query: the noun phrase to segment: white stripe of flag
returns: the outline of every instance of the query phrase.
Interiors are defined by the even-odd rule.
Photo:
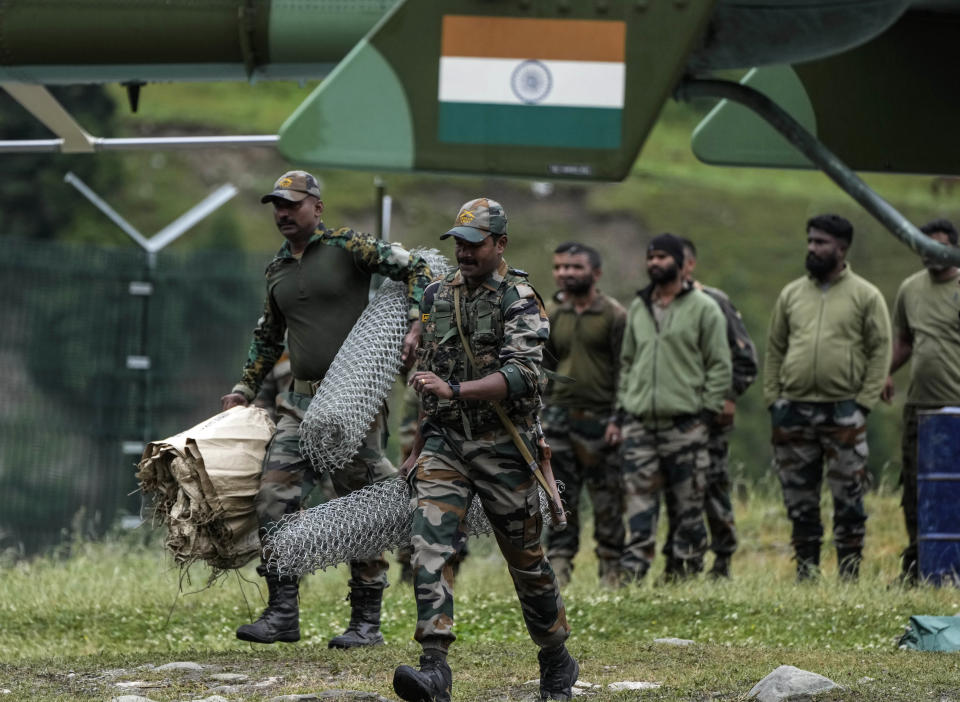
[[[535,105],[552,106],[613,108],[622,109],[624,104],[625,64],[617,62],[546,60],[537,62],[545,66],[550,75],[550,89],[542,99],[532,101]],[[513,87],[514,71],[525,61],[517,59],[460,57],[441,57],[439,72],[439,101],[446,102],[501,104],[531,104],[519,98]]]

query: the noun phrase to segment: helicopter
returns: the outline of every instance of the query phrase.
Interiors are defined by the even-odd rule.
[[[300,164],[342,168],[498,175],[542,180],[619,181],[627,176],[667,99],[720,101],[693,133],[692,151],[708,164],[819,168],[902,241],[920,254],[960,264],[960,252],[931,241],[855,175],[858,170],[951,175],[960,173],[958,151],[944,148],[941,135],[950,133],[959,67],[949,53],[960,32],[960,3],[947,0],[442,0],[141,0],[106,4],[89,0],[0,0],[0,85],[54,133],[52,140],[0,141],[0,154],[31,151],[94,153],[102,150],[265,146]],[[109,139],[90,135],[56,102],[46,85],[114,83],[125,85],[132,109],[150,82],[304,80],[323,80],[273,134]],[[748,71],[739,82],[722,77],[732,70]]]

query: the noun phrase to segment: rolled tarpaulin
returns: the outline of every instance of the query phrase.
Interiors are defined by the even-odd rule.
[[[216,570],[238,568],[259,554],[258,522],[254,508],[254,499],[259,487],[263,457],[275,427],[265,410],[255,407],[234,407],[174,436],[147,444],[136,473],[143,494],[152,500],[152,516],[155,522],[167,527],[165,546],[178,564],[187,566],[200,559]]]

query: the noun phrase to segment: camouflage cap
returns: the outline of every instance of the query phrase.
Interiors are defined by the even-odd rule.
[[[481,197],[465,203],[458,212],[453,228],[439,238],[443,239],[453,236],[474,243],[481,243],[488,235],[493,234],[498,236],[506,234],[507,217],[503,208],[499,203],[489,198]]]
[[[261,202],[266,203],[278,198],[294,202],[298,202],[311,195],[319,199],[322,197],[317,179],[309,173],[299,170],[294,170],[284,174],[275,182],[273,191],[263,196]]]

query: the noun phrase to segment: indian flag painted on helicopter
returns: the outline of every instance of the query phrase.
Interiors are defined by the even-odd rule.
[[[445,143],[495,144],[614,149],[621,145],[621,119],[624,102],[626,24],[619,21],[539,19],[447,15],[443,17],[439,83],[438,140]]]

